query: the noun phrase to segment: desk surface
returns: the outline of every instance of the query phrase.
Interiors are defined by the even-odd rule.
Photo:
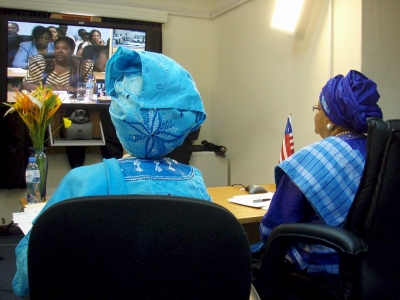
[[[7,68],[7,77],[10,78],[25,78],[27,70],[26,69],[18,68]]]
[[[91,109],[92,107],[103,109],[101,108],[108,109],[110,104],[111,100],[87,100],[88,99],[82,100],[76,100],[75,96],[71,96],[71,98],[67,97],[69,96],[59,95],[62,100],[62,105],[63,107],[74,108]],[[15,97],[15,92],[11,91],[7,91],[7,102],[14,103],[16,102]],[[92,98],[97,99],[97,95],[94,95]],[[66,93],[65,91],[62,93]]]
[[[206,188],[211,197],[214,203],[216,203],[224,207],[234,214],[237,219],[243,224],[252,223],[256,223],[260,222],[262,218],[265,214],[266,210],[259,208],[255,208],[237,204],[228,201],[227,199],[237,195],[247,195],[249,192],[239,190],[243,187],[239,186],[228,186],[224,187],[216,187]],[[275,184],[268,184],[266,185],[261,185],[264,187],[270,192],[275,192]]]
[[[255,223],[259,223],[266,212],[266,210],[259,208],[255,208],[237,204],[228,201],[227,199],[237,195],[245,195],[249,192],[239,190],[242,188],[239,186],[226,186],[222,187],[216,187],[206,188],[211,197],[214,203],[216,203],[224,207],[230,211],[242,224]],[[266,185],[261,185],[264,187],[270,192],[275,192],[275,184],[268,184]],[[27,204],[26,198],[20,198],[20,200],[22,207],[25,207]]]
[[[20,68],[7,68],[7,77],[10,78],[25,78],[27,71],[27,70]],[[93,72],[94,77],[99,81],[104,81],[105,77],[105,73],[103,72]]]

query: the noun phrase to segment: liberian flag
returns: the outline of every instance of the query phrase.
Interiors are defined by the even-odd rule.
[[[279,162],[280,163],[293,154],[294,154],[294,145],[292,129],[291,116],[289,115],[286,126],[283,138],[282,145],[280,153]]]

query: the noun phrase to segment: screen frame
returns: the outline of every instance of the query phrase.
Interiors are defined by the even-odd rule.
[[[0,39],[3,43],[3,47],[0,47],[0,96],[3,102],[7,101],[8,82],[7,77],[7,56],[8,46],[7,48],[8,34],[7,25],[9,21],[33,23],[55,25],[54,24],[83,27],[91,27],[105,29],[109,28],[112,29],[117,29],[135,31],[141,31],[146,32],[146,40],[145,51],[149,51],[153,52],[162,53],[161,24],[157,23],[136,21],[132,20],[117,20],[119,19],[102,18],[102,22],[64,19],[61,19],[31,16],[26,16],[10,14],[0,14]],[[155,24],[157,26],[152,26],[151,24]],[[109,44],[113,44],[111,40]]]

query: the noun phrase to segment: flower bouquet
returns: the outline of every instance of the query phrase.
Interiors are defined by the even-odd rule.
[[[16,101],[15,103],[8,102],[4,104],[10,107],[7,111],[4,116],[10,113],[17,112],[28,128],[37,162],[40,172],[40,176],[41,180],[40,184],[42,201],[45,201],[46,191],[47,163],[47,159],[44,153],[44,145],[48,138],[45,141],[45,133],[52,118],[60,107],[62,102],[58,95],[54,93],[50,87],[36,86],[36,89],[29,94],[25,91],[19,92],[16,88],[15,90],[16,96],[14,97]],[[64,118],[64,124],[61,124],[57,131],[63,125],[67,128],[71,125],[71,121],[67,118]]]

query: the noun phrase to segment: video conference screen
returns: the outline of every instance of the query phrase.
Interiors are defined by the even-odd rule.
[[[14,87],[20,88],[22,80],[25,78],[31,57],[39,54],[37,49],[44,48],[44,43],[47,43],[43,54],[44,58],[54,56],[54,40],[60,35],[60,31],[64,31],[65,35],[71,38],[75,41],[75,48],[73,51],[73,56],[80,56],[85,59],[91,59],[94,63],[93,72],[104,72],[105,63],[101,69],[95,62],[99,56],[100,51],[106,54],[108,60],[118,47],[124,47],[138,51],[142,51],[146,50],[146,31],[115,28],[106,24],[100,24],[106,27],[92,26],[89,21],[82,25],[75,25],[30,21],[25,21],[9,19],[8,21],[7,58],[7,88],[10,92]],[[47,28],[56,36],[51,36],[46,39],[36,36],[34,39],[35,29],[39,26]],[[85,51],[90,49],[96,49],[91,51]]]

